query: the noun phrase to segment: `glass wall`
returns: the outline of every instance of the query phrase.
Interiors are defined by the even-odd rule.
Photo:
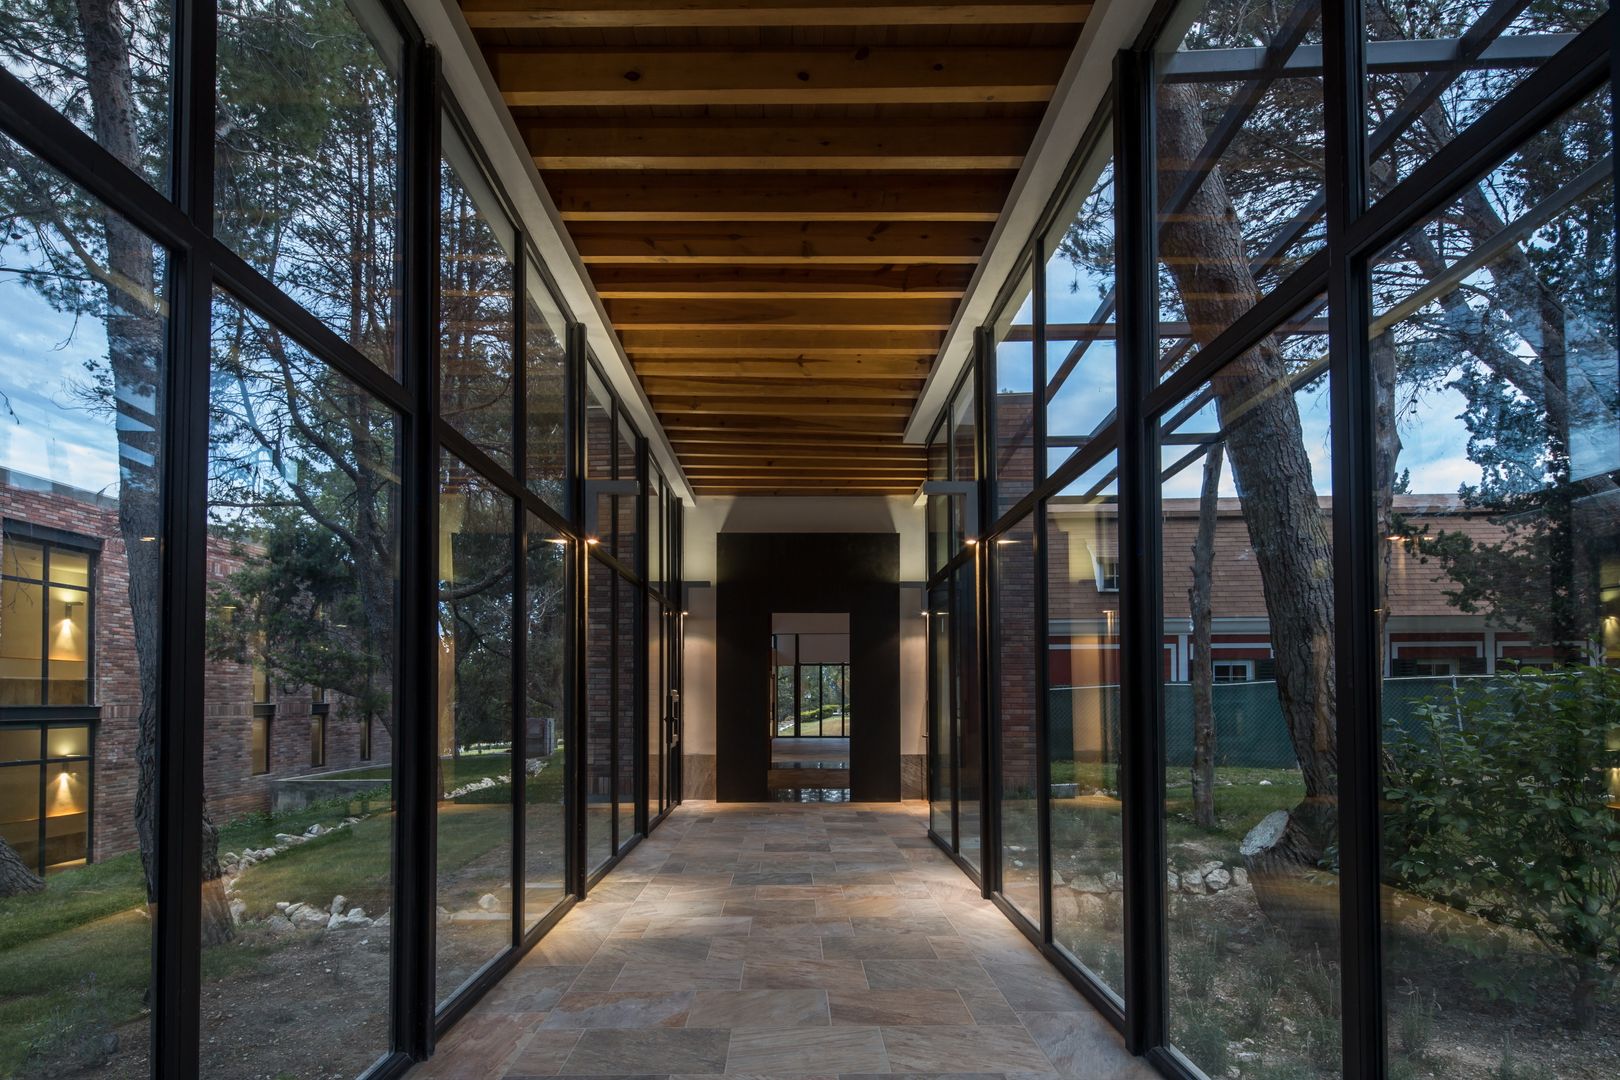
[[[982,875],[1054,961],[1166,1075],[1235,1078],[1591,1077],[1616,1037],[1620,739],[1611,692],[1620,618],[1620,544],[1610,508],[1620,467],[1620,343],[1616,333],[1613,17],[1602,4],[1360,3],[1362,43],[1313,3],[1262,5],[1199,0],[1161,4],[1119,66],[1114,96],[1082,136],[1071,170],[1005,283],[969,364],[996,403],[981,420],[954,394],[941,409],[929,447],[931,832],[968,859],[980,781],[994,785],[984,834],[1001,842]],[[972,771],[960,696],[983,677],[992,760]],[[1025,387],[1044,387],[1044,426],[1032,425],[1036,476],[1021,467],[1025,430],[1006,414]],[[976,561],[990,574],[982,644],[962,651]],[[954,533],[958,478],[970,478],[993,519]],[[1046,753],[1024,756],[1032,725]]]
[[[618,850],[677,796],[652,694],[679,686],[679,654],[643,628],[651,604],[663,629],[679,599],[679,516],[669,484],[647,491],[646,441],[600,375],[593,376],[599,441],[584,453],[586,360],[545,264],[448,97],[413,20],[389,0],[171,5],[122,0],[68,7],[18,0],[0,18],[0,302],[0,876],[0,1076],[336,1076],[403,1072],[441,1010],[480,996],[587,886],[567,755],[585,750],[585,689],[573,668],[586,631],[588,538],[607,537],[610,743],[608,843]],[[587,462],[604,482],[605,529],[578,504]],[[666,762],[647,791],[642,739]],[[439,124],[443,160],[416,153]]]

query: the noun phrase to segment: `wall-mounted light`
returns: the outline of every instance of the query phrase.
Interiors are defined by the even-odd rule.
[[[594,536],[590,536],[585,539],[588,546],[597,546],[600,542],[599,538]]]
[[[139,538],[141,543],[147,543],[156,542],[158,538],[155,536],[148,535],[150,536],[143,536]]]

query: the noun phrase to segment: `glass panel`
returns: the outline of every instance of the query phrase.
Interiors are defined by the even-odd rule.
[[[659,473],[649,459],[649,471],[646,495],[647,530],[647,581],[650,588],[662,593],[664,586],[664,562],[665,558],[663,487]]]
[[[614,593],[615,617],[615,677],[614,708],[616,737],[615,760],[617,780],[618,843],[622,848],[636,833],[637,768],[638,706],[643,699],[644,686],[638,682],[638,638],[637,621],[644,595],[642,588],[621,577],[616,577]]]
[[[1040,920],[1040,843],[1037,804],[1040,774],[1037,762],[1038,631],[1034,515],[1021,519],[993,544],[995,602],[994,629],[997,654],[997,692],[998,722],[994,730],[999,743],[1001,838],[1000,864],[1003,896],[1038,927]]]
[[[48,757],[57,758],[88,756],[90,752],[89,727],[50,727],[46,737],[46,749]]]
[[[42,594],[45,586],[4,580],[0,584],[0,705],[41,705],[43,692],[42,659],[45,648],[45,632]]]
[[[1325,336],[1300,326],[1323,311],[1319,301],[1282,326],[1167,414],[1162,435],[1163,681],[1171,1039],[1206,1075],[1224,1075],[1235,1058],[1232,1043],[1253,1054],[1241,1068],[1288,1070],[1320,1078],[1339,1075],[1336,712],[1333,623],[1334,586]],[[1215,663],[1252,662],[1254,681],[1215,682]]]
[[[960,483],[971,483],[979,480],[976,453],[976,394],[971,372],[955,400],[952,422],[952,479]],[[952,551],[958,551],[965,541],[976,539],[981,529],[981,524],[974,520],[976,513],[976,501],[970,493],[951,498],[953,532],[955,543]]]
[[[1370,197],[1374,201],[1430,158],[1606,10],[1609,5],[1593,0],[1554,0],[1544,3],[1492,3],[1487,0],[1446,0],[1436,3],[1377,3],[1368,5],[1364,22],[1368,71],[1366,122]]]
[[[512,456],[515,312],[513,256],[514,230],[474,160],[448,120],[444,121],[445,159],[441,166],[440,233],[441,359],[440,398],[444,419],[503,467],[513,468]]]
[[[638,533],[639,523],[637,518],[639,498],[636,490],[637,478],[637,440],[634,430],[627,421],[621,419],[618,430],[617,473],[618,480],[629,487],[629,493],[617,495],[617,536],[614,550],[621,561],[627,566],[633,568],[637,566],[639,538]]]
[[[1317,3],[1255,4],[1239,0],[1192,0],[1179,8],[1174,24],[1188,26],[1183,36],[1161,41],[1155,113],[1160,273],[1160,340],[1158,376],[1167,375],[1236,320],[1324,242],[1322,211],[1324,163],[1322,90],[1319,71],[1306,68],[1303,47],[1321,45]],[[1289,75],[1291,62],[1302,74]]]
[[[38,875],[43,869],[41,864],[39,804],[41,795],[42,765],[13,766],[0,767],[0,840],[7,844],[26,867]],[[7,906],[17,903],[15,898],[8,900]],[[27,1053],[23,1048],[13,1053]]]
[[[88,592],[75,589],[65,589],[54,585],[49,587],[49,601],[46,627],[48,659],[48,703],[55,705],[83,705],[89,701],[89,662],[90,652]],[[53,550],[52,567],[56,563]]]
[[[45,573],[44,564],[44,549],[43,545],[6,536],[4,540],[4,550],[3,571],[5,575],[26,578],[37,581],[43,581]]]
[[[608,481],[614,478],[613,456],[615,437],[612,426],[612,399],[592,368],[588,373],[586,403],[586,464],[588,481]],[[587,507],[587,529],[594,522],[593,538],[606,544],[609,551],[614,550],[614,499],[608,494],[596,492],[594,508]]]
[[[979,673],[976,626],[975,559],[970,558],[957,567],[952,576],[952,630],[951,655],[953,704],[956,734],[954,751],[957,762],[959,853],[972,867],[980,868],[982,771],[983,755],[979,705]]]
[[[668,610],[651,602],[648,606],[647,677],[647,723],[648,785],[646,798],[649,823],[660,811],[664,797],[664,774],[663,735],[667,678],[665,659],[665,631],[668,621]]]
[[[949,844],[953,835],[952,823],[955,770],[952,710],[952,672],[950,644],[952,622],[948,582],[930,589],[928,601],[928,639],[930,683],[928,698],[928,727],[930,826],[937,836]],[[787,668],[790,687],[792,668]]]
[[[1120,598],[1100,572],[1099,563],[1118,556],[1118,500],[1112,480],[1114,457],[1110,455],[1076,485],[1080,492],[1053,498],[1047,505],[1045,568],[1048,597],[1048,638],[1044,648],[1048,679],[1047,732],[1050,763],[1050,808],[1053,941],[1098,977],[1118,997],[1124,988],[1122,816],[1120,783],[1121,723],[1119,686]]]
[[[324,719],[319,716],[312,716],[310,726],[310,766],[315,767],[323,766],[325,762],[325,726]]]
[[[1034,389],[1035,371],[1033,271],[1025,271],[1007,308],[997,317],[992,327],[996,343],[993,369],[995,382],[994,416],[995,446],[993,463],[997,505],[993,511],[997,520],[1033,489],[1036,479]]]
[[[445,1001],[480,968],[509,948],[512,940],[512,665],[514,536],[512,501],[451,455],[442,455],[440,515],[439,745],[437,983],[439,1001]]]
[[[153,0],[61,5],[44,0],[8,0],[0,27],[0,64],[128,167],[159,189],[167,191],[169,171],[172,31],[171,4]]]
[[[0,728],[0,761],[17,761],[38,760],[41,756],[41,733],[37,726],[18,727],[10,726]]]
[[[89,828],[91,800],[90,783],[90,766],[87,761],[62,764],[48,764],[45,769],[45,839],[44,864],[48,870],[83,864],[89,856]]]
[[[297,810],[276,805],[270,784],[249,778],[276,763],[283,774],[305,773],[318,763],[310,686],[329,687],[333,716],[393,723],[399,497],[395,414],[222,292],[214,301],[209,477],[208,715],[205,731],[205,792],[218,843],[205,852],[204,879],[205,972],[218,968],[217,982],[204,984],[202,1074],[247,1078],[286,1071],[359,1073],[388,1051],[390,1035],[389,920],[372,922],[391,910],[393,830],[388,769],[358,773],[352,791]],[[270,757],[271,720],[254,716],[255,664],[288,723],[281,761]],[[240,1016],[282,1015],[301,1032],[296,1047],[242,1030]],[[359,764],[353,751],[329,738],[327,761]],[[310,954],[335,975],[310,978]],[[111,721],[104,721],[97,748],[112,739]]]
[[[925,507],[930,577],[942,569],[953,552],[951,536],[950,498],[942,493],[928,495]],[[949,468],[950,463],[949,422],[947,417],[936,432],[927,449],[927,476],[929,481],[942,483],[950,481]]]
[[[219,7],[218,24],[215,227],[217,235],[244,259],[374,363],[391,373],[395,368],[395,315],[398,288],[397,199],[400,186],[398,106],[400,37],[389,17],[367,0],[312,0],[294,5],[265,0],[237,0]]]
[[[1045,279],[1046,463],[1049,473],[1100,431],[1113,414],[1116,406],[1114,193],[1112,155],[1104,150],[1091,155],[1070,193],[1070,205],[1058,220],[1066,223],[1044,238]],[[1099,144],[1106,149],[1112,140],[1106,131]]]
[[[53,585],[87,590],[90,584],[90,558],[88,554],[69,550],[53,545],[50,552],[49,578]]]
[[[525,884],[524,909],[527,926],[532,927],[564,898],[567,834],[565,826],[566,726],[567,714],[565,693],[569,547],[565,538],[531,514],[527,516],[528,540],[527,555],[528,597],[525,686],[526,690]]]
[[[1383,933],[1391,1072],[1412,1067],[1446,1078],[1474,1075],[1482,1061],[1496,1074],[1578,1077],[1611,1054],[1620,1026],[1613,988],[1620,948],[1620,677],[1620,536],[1613,477],[1620,464],[1609,94],[1606,90],[1569,113],[1373,260],[1371,352],[1381,413],[1396,423],[1376,430],[1386,677],[1382,687]]]
[[[566,321],[534,263],[529,264],[526,275],[527,289],[525,335],[527,484],[561,514],[568,514],[567,441]]]
[[[0,1076],[144,1075],[148,1063],[152,940],[141,837],[155,835],[157,802],[136,796],[158,767],[157,680],[136,679],[138,670],[161,671],[164,577],[157,538],[163,500],[161,451],[166,417],[155,390],[167,380],[167,254],[161,247],[5,137],[0,135],[0,219],[5,225],[0,275],[0,352],[6,408],[0,437],[0,519],[19,534],[27,525],[67,532],[102,547],[100,612],[86,623],[87,606],[76,607],[70,624],[76,649],[93,623],[105,671],[128,673],[108,683],[93,793],[86,772],[68,774],[69,793],[89,817],[40,822],[44,772],[37,765],[0,769],[0,833],[27,869],[40,874],[53,850],[96,861],[45,875],[43,890],[0,899]],[[125,4],[122,21],[81,25],[78,13],[102,7],[10,2],[0,20],[0,47],[6,66],[86,128],[101,120],[136,161],[137,171],[161,183],[167,169],[168,6]],[[0,704],[42,704],[49,600],[42,586],[20,589],[0,585]],[[44,578],[44,553],[37,541],[0,536],[3,572]],[[85,63],[85,31],[102,57],[121,55],[135,41],[128,73]],[[94,111],[108,87],[130,94],[118,123]],[[220,984],[212,950],[204,962],[204,994],[216,994]],[[83,702],[86,669],[76,664],[77,698]],[[162,873],[157,851],[144,852],[151,871]],[[31,759],[39,754],[38,730],[30,725]]]
[[[586,868],[591,872],[612,856],[615,849],[613,840],[614,730],[614,621],[613,588],[616,576],[609,565],[595,557],[588,560],[588,582],[585,699],[586,719],[586,775],[587,801],[585,819],[587,849]]]

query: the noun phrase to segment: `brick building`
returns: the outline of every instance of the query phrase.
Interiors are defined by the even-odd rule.
[[[126,553],[115,497],[0,469],[0,833],[28,864],[44,869],[107,858],[136,848],[134,808],[138,775],[137,732],[141,695]],[[313,688],[279,686],[252,664],[209,661],[205,682],[205,778],[209,811],[216,824],[269,808],[277,780],[390,759],[389,736],[384,727],[349,718]],[[232,542],[211,538],[206,562],[210,581],[222,581],[244,565],[247,556]]]

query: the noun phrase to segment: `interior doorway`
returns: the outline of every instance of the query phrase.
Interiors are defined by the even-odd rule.
[[[765,715],[771,746],[768,786],[773,801],[849,801],[850,795],[851,686],[851,643],[848,613],[773,613],[771,622],[770,665]]]

